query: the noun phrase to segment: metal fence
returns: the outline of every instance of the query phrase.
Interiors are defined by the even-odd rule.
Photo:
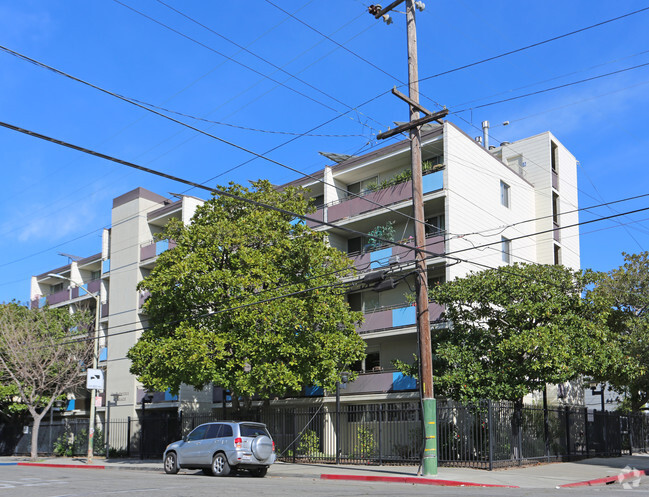
[[[243,412],[219,409],[208,415],[184,415],[179,412],[160,413],[148,409],[143,417],[111,420],[95,433],[95,453],[116,457],[160,458],[167,444],[181,438],[197,426],[210,421],[243,419],[265,423],[274,437],[278,458],[292,462],[354,463],[373,464],[419,464],[422,448],[422,421],[419,402],[405,402],[353,405],[342,405],[338,412],[333,404],[319,404],[304,408],[284,407],[262,407]],[[441,466],[459,466],[488,469],[534,463],[646,452],[649,447],[649,417],[645,415],[624,415],[614,412],[593,411],[582,407],[552,407],[518,406],[508,402],[484,402],[471,406],[464,406],[450,401],[437,401],[438,461]],[[86,455],[88,420],[64,420],[51,423],[43,422],[39,435],[39,453],[60,453],[63,447],[68,455]],[[16,446],[14,453],[29,453],[31,434],[24,434]]]

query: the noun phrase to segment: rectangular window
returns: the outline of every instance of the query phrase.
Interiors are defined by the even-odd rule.
[[[552,196],[552,210],[553,220],[554,224],[558,226],[559,224],[558,218],[559,214],[559,195],[553,191]]]
[[[90,280],[93,281],[101,278],[101,271],[97,270],[99,271],[92,271]]]
[[[552,172],[557,173],[558,173],[558,147],[556,143],[552,142],[551,143],[551,164]]]
[[[64,283],[58,283],[50,286],[50,290],[51,294],[57,293],[58,292],[62,290],[63,290]]]
[[[348,193],[357,195],[362,195],[371,189],[375,189],[378,182],[378,176],[374,176],[355,183],[353,183],[348,185],[347,188]]]
[[[502,261],[507,263],[511,263],[511,240],[508,239],[504,237],[501,237],[501,243]]]
[[[426,219],[426,224],[425,228],[426,236],[442,234],[445,230],[445,218],[443,214],[442,215],[434,216]]]
[[[561,263],[561,248],[557,245],[555,243],[554,248],[554,264],[556,265],[560,265]]]
[[[502,181],[500,181],[500,189],[501,205],[502,205],[508,208],[510,207],[510,186],[506,183]]]
[[[312,198],[314,206],[318,209],[324,206],[324,195],[319,195]]]
[[[362,237],[356,237],[348,239],[347,244],[347,253],[349,254],[360,253],[362,249],[363,244],[362,241]]]

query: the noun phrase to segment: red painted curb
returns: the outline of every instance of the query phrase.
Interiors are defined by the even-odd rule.
[[[510,488],[521,488],[517,486],[491,484],[485,484],[466,482],[447,480],[434,479],[419,477],[374,476],[368,475],[350,475],[328,474],[321,474],[321,479],[336,480],[366,481],[379,482],[387,482],[430,485],[441,486],[466,487],[487,487]]]
[[[648,474],[648,470],[635,470],[634,472],[624,473],[620,473],[619,475],[608,477],[579,482],[560,485],[559,484],[558,488],[569,488],[585,486],[604,485],[612,483],[624,481],[624,480],[640,476],[644,476]]]
[[[50,467],[65,468],[95,469],[105,469],[105,466],[95,465],[67,464],[45,463],[20,462],[19,462],[16,465],[25,466]]]

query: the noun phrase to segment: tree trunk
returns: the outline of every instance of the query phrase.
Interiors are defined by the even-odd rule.
[[[32,435],[31,440],[31,460],[33,461],[38,458],[38,435],[41,421],[47,411],[44,410],[42,413],[38,414],[32,413],[33,423]]]

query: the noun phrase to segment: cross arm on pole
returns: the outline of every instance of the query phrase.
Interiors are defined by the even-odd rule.
[[[386,7],[379,10],[376,8],[381,6],[379,5],[371,5],[369,8],[369,12],[374,15],[375,18],[378,19],[390,11],[398,5],[404,2],[404,0],[396,0]]]
[[[426,116],[422,118],[409,122],[387,131],[376,135],[379,140],[388,138],[402,132],[427,123],[431,121],[438,120],[444,117],[449,113],[448,109],[444,109],[440,111]]]

